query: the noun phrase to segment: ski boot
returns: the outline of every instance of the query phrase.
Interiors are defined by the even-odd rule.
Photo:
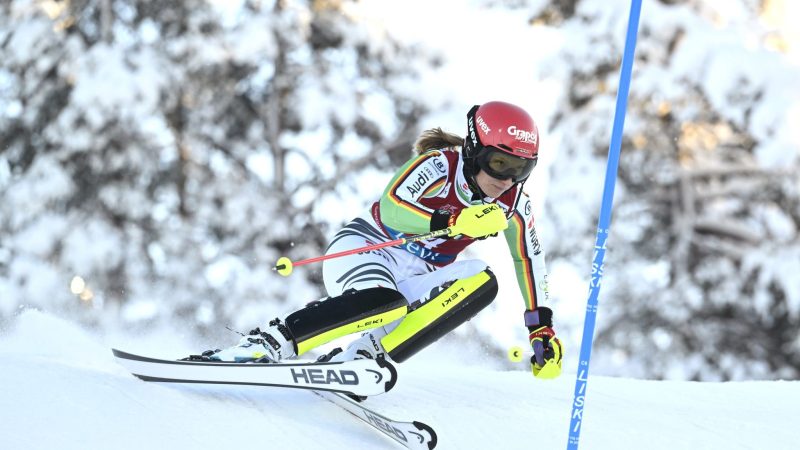
[[[359,338],[349,344],[346,351],[339,347],[335,348],[328,353],[317,358],[317,362],[335,362],[364,359],[372,359],[385,358],[386,354],[377,336],[371,332],[367,332]],[[348,397],[359,403],[367,399],[367,396],[360,396],[349,394],[344,394]]]
[[[258,363],[275,363],[296,356],[294,341],[287,327],[277,318],[270,322],[268,327],[262,331],[258,327],[242,337],[237,345],[224,349],[208,350],[199,355],[192,355],[184,360],[215,361],[245,363],[249,362]]]

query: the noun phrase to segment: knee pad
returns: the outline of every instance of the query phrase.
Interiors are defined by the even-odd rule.
[[[456,281],[442,292],[409,313],[395,329],[381,339],[381,343],[393,361],[402,362],[473,317],[492,302],[497,295],[498,287],[495,275],[488,268],[476,275]]]
[[[408,302],[397,290],[379,287],[347,292],[339,296],[314,303],[287,316],[284,322],[295,340],[297,356],[340,337],[350,334],[367,330],[388,324],[403,317],[408,311]]]

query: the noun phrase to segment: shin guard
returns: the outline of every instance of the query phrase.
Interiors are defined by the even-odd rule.
[[[388,324],[401,318],[407,313],[408,304],[403,295],[392,289],[379,287],[349,292],[310,305],[287,316],[284,322],[294,338],[298,355],[338,338],[346,335],[367,330]]]
[[[474,276],[456,281],[441,293],[408,314],[397,327],[381,339],[381,343],[392,360],[402,362],[473,317],[492,302],[497,295],[498,287],[496,278],[488,268]]]

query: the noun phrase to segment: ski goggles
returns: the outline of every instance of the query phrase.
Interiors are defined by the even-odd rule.
[[[488,146],[477,156],[478,166],[485,172],[493,178],[501,180],[511,179],[515,182],[526,180],[535,166],[536,166],[538,158],[529,159],[513,155],[494,147]]]

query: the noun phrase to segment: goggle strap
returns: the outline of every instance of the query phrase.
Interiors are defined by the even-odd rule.
[[[475,125],[475,115],[480,106],[481,105],[474,105],[467,114],[468,122],[468,134],[465,140],[467,141],[467,147],[470,149],[468,157],[476,157],[480,152],[483,146],[478,135]],[[470,142],[473,145],[469,145]]]

